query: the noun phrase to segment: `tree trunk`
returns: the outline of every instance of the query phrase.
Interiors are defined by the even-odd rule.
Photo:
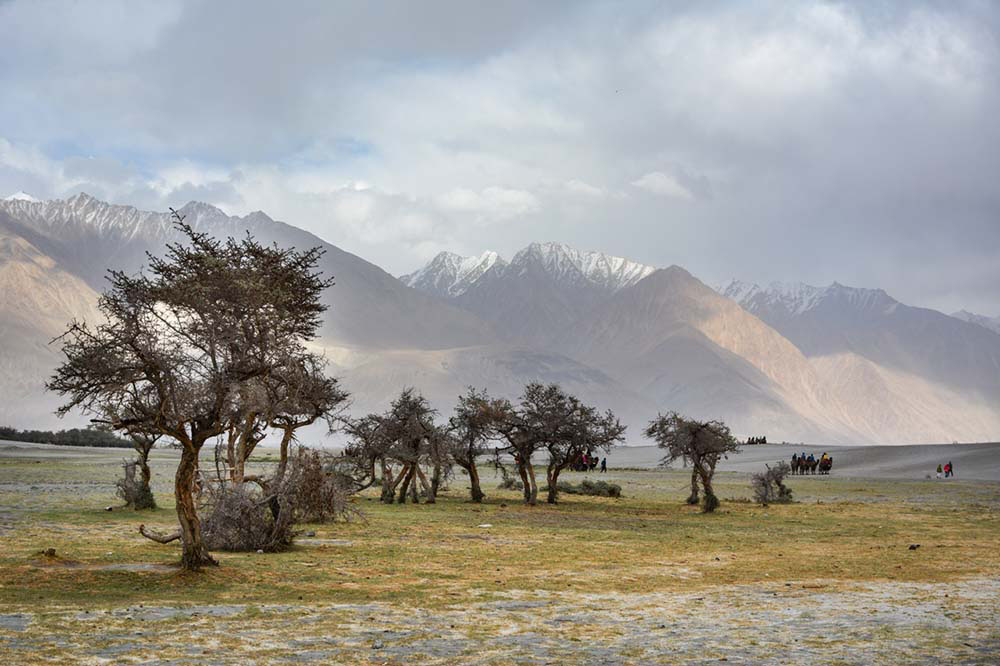
[[[432,492],[433,489],[426,476],[417,463],[416,468],[417,475],[424,493],[427,499],[427,503],[434,503],[434,495]]]
[[[398,503],[405,504],[407,499],[407,494],[412,491],[414,497],[413,500],[416,504],[416,470],[417,466],[414,462],[406,468],[401,488],[399,492]]]
[[[428,498],[428,503],[435,503],[437,494],[441,483],[441,469],[439,465],[435,465],[431,479],[430,490]]]
[[[382,458],[381,462],[382,476],[381,492],[380,501],[384,503],[390,504],[394,503],[396,488],[399,481],[398,477],[394,478],[391,467]]]
[[[547,497],[547,503],[556,505],[558,497],[558,489],[557,491],[558,477],[561,470],[559,466],[554,467],[550,465],[547,471],[548,488]]]
[[[176,508],[180,526],[181,538],[183,547],[181,565],[183,569],[195,571],[206,565],[215,565],[219,564],[210,555],[203,541],[200,521],[197,515],[193,490],[198,468],[198,456],[202,444],[190,441],[182,442],[182,451],[175,478],[175,490]]]
[[[230,482],[236,483],[236,452],[235,448],[236,436],[236,429],[231,427],[227,434],[226,452],[227,454],[227,463],[229,467]]]
[[[150,486],[151,480],[151,470],[148,463],[149,450],[139,452],[138,462],[141,474],[141,487],[144,492],[151,494],[151,490]]]
[[[530,492],[528,495],[528,505],[535,506],[537,502],[538,489],[534,469],[528,460],[527,470],[530,481]]]
[[[467,469],[469,474],[471,498],[472,502],[477,503],[481,503],[485,498],[485,496],[481,489],[480,480],[477,467],[474,460]]]
[[[697,467],[693,467],[691,474],[691,493],[687,499],[687,504],[694,505],[698,504],[699,500],[698,475]]]
[[[288,451],[290,443],[294,434],[294,428],[288,426],[284,426],[279,452],[279,464],[275,475],[275,479],[280,482],[282,480],[286,470],[288,461]]]
[[[712,484],[712,478],[714,470],[710,470],[699,464],[699,474],[704,492],[704,497],[702,505],[704,513],[712,513],[719,505],[719,499],[715,496]]]
[[[526,504],[530,504],[530,481],[525,466],[522,462],[518,462],[517,469],[522,482],[524,500]]]

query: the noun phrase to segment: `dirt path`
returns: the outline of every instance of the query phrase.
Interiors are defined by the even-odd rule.
[[[376,603],[362,605],[135,607],[98,611],[59,609],[34,614],[27,609],[0,614],[0,648],[15,664],[40,662],[177,664],[200,663],[466,663],[509,664],[785,663],[890,664],[917,663],[995,663],[1000,650],[1000,581],[976,580],[953,584],[900,584],[828,585],[822,581],[787,582],[686,595],[618,595],[517,592],[434,611]]]

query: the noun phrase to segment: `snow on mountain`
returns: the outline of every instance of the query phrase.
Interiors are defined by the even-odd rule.
[[[963,309],[957,312],[952,313],[951,316],[960,320],[978,325],[994,332],[1000,334],[1000,316],[996,317],[990,317],[969,312]]]
[[[465,257],[449,252],[442,252],[435,256],[429,264],[419,270],[399,278],[405,285],[445,298],[455,297],[462,294],[486,272],[494,266],[505,266],[506,262],[494,251],[486,251],[478,256]]]
[[[772,312],[778,311],[790,316],[801,315],[825,303],[836,302],[861,310],[875,310],[891,308],[898,303],[881,289],[873,289],[850,287],[835,282],[825,287],[818,287],[799,282],[773,282],[764,288],[755,283],[748,283],[735,279],[717,290],[723,295],[735,301],[754,314],[766,309]]]
[[[630,286],[655,271],[654,267],[646,265],[623,258],[592,251],[579,251],[567,245],[553,242],[531,244],[517,253],[511,261],[511,270],[524,274],[532,264],[541,266],[548,275],[556,280],[572,284],[582,282],[611,293]]]
[[[465,257],[449,252],[441,252],[423,268],[399,278],[404,284],[446,298],[455,298],[465,293],[495,266],[494,276],[522,277],[533,273],[564,284],[597,289],[609,293],[631,286],[654,271],[654,267],[603,253],[591,251],[579,251],[562,243],[548,242],[531,244],[516,253],[509,264],[494,251],[487,251],[478,256]]]
[[[15,193],[8,196],[3,199],[5,201],[16,201],[39,202],[40,200],[27,193],[23,191],[19,191]]]

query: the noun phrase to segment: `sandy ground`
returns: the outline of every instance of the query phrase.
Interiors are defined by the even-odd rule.
[[[764,463],[790,459],[793,453],[813,453],[817,458],[825,451],[835,459],[833,473],[838,476],[863,478],[924,479],[929,473],[933,478],[937,465],[952,461],[956,471],[956,478],[964,479],[1000,481],[1000,443],[986,444],[832,447],[821,449],[798,445],[765,445],[747,446],[737,455],[731,457],[720,464],[720,471],[758,472]],[[655,447],[621,447],[608,456],[608,466],[621,467],[650,468],[656,466],[663,454]]]
[[[813,453],[817,458],[825,451],[834,458],[834,475],[845,477],[923,480],[928,474],[934,477],[937,465],[951,461],[954,465],[957,479],[1000,481],[1000,443],[978,444],[873,446],[815,448],[799,445],[765,445],[745,446],[740,453],[720,463],[720,471],[753,472],[759,471],[765,463],[790,459],[793,453]],[[84,458],[91,460],[98,455],[116,463],[130,454],[128,449],[53,446],[0,440],[0,457],[22,457],[26,455],[39,458]],[[618,447],[608,457],[608,465],[613,468],[654,468],[662,457],[662,452],[654,446],[640,447]],[[259,447],[257,455],[277,454],[271,448]]]

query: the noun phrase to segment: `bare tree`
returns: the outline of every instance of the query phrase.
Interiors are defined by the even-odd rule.
[[[732,435],[729,428],[720,421],[701,421],[686,419],[674,411],[665,415],[660,415],[650,423],[644,432],[645,436],[656,441],[658,447],[667,451],[660,464],[666,466],[678,459],[684,459],[692,464],[692,495],[688,503],[697,503],[698,488],[697,484],[699,480],[705,495],[702,504],[704,512],[712,512],[720,505],[711,484],[718,461],[739,450],[739,443]]]
[[[485,497],[481,485],[476,459],[488,452],[487,444],[491,435],[491,414],[498,412],[503,407],[500,403],[491,400],[485,391],[477,391],[470,387],[466,395],[460,396],[453,415],[449,420],[448,437],[447,443],[452,460],[469,475],[471,500],[476,503],[481,503]]]
[[[232,415],[246,413],[239,403],[248,386],[268,376],[287,357],[316,335],[325,307],[318,297],[333,281],[322,277],[314,270],[322,251],[316,248],[304,251],[260,245],[251,237],[220,242],[184,224],[182,217],[174,213],[177,227],[185,237],[186,244],[169,244],[164,258],[149,256],[149,272],[132,277],[120,271],[109,272],[109,287],[98,303],[106,322],[95,327],[75,321],[61,338],[65,360],[48,383],[48,388],[68,398],[58,412],[62,415],[78,409],[109,421],[114,429],[135,428],[173,438],[181,447],[174,488],[183,551],[182,566],[190,570],[215,563],[204,542],[194,496],[199,454],[206,441],[228,431],[232,425]]]
[[[295,439],[296,432],[300,429],[311,425],[322,419],[332,431],[338,412],[348,401],[348,393],[342,389],[338,381],[325,375],[325,360],[314,354],[301,354],[287,360],[274,375],[269,396],[268,425],[280,431],[279,464],[274,478],[280,482],[288,465],[289,446]]]
[[[502,467],[501,455],[510,455],[523,485],[525,504],[537,505],[538,488],[532,458],[536,452],[569,436],[572,431],[571,423],[579,403],[555,384],[528,383],[516,407],[507,400],[499,400],[482,406],[491,428],[491,436],[502,444],[495,448],[494,465]]]
[[[422,487],[429,503],[435,502],[437,487],[433,487],[421,467],[422,463],[431,465],[435,477],[440,482],[441,466],[446,464],[434,419],[436,411],[431,408],[424,397],[411,388],[405,388],[393,402],[386,414],[381,417],[383,435],[388,442],[387,456],[402,465],[396,480],[399,485],[398,503],[405,503],[408,498],[415,504],[418,500],[418,482]]]
[[[550,456],[547,468],[548,493],[547,502],[553,505],[558,500],[558,479],[561,472],[585,455],[592,456],[599,450],[607,452],[617,443],[624,441],[626,426],[622,425],[610,410],[602,414],[592,407],[583,404],[573,396],[567,396],[571,409],[563,422],[554,428],[555,436],[545,444]]]
[[[386,435],[381,415],[371,414],[356,419],[343,418],[341,429],[350,439],[338,463],[345,470],[345,474],[353,480],[355,490],[360,491],[377,483],[381,485],[381,502],[391,504],[395,501],[395,492],[401,476],[394,468],[394,461],[390,454],[391,442]]]

